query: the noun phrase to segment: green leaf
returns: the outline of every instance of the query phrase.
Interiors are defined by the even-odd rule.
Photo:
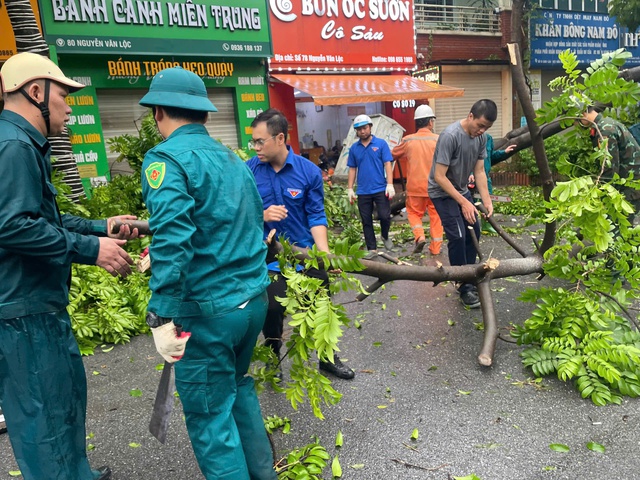
[[[342,447],[343,445],[343,435],[341,431],[339,430],[336,436],[335,445],[337,447]]]
[[[386,304],[382,304],[381,308],[382,310],[386,310]]]
[[[17,477],[22,475],[20,470],[13,470],[8,472],[11,477]]]
[[[97,376],[101,374],[99,371],[94,371],[93,370],[92,375]]]
[[[131,389],[129,393],[131,397],[141,397],[142,395],[142,391],[138,389]]]
[[[95,445],[90,443],[87,446],[87,451],[91,451],[95,449]]]
[[[142,445],[141,444],[133,442],[131,442],[130,444],[129,442],[129,447],[134,448],[138,448]]]
[[[456,322],[450,319],[447,322],[449,326],[453,326],[457,323]]]
[[[587,448],[592,451],[600,453],[605,453],[605,449],[606,450],[604,446],[595,442],[588,442],[587,444]]]
[[[162,371],[164,368],[164,363],[160,363],[155,366],[155,370],[158,371]]]
[[[382,342],[380,342],[376,341],[378,342],[373,342],[373,346],[376,347],[380,347],[382,344]]]
[[[342,477],[342,470],[337,454],[333,459],[331,464],[331,468],[332,472],[334,478],[338,478]]]
[[[111,347],[107,348],[102,347],[101,349],[103,353],[107,353],[113,350],[114,346],[113,344]]]
[[[565,453],[570,451],[570,449],[567,445],[554,443],[549,445],[549,448],[554,451],[558,452]]]
[[[400,310],[397,311],[397,316],[400,317],[402,316],[402,314]]]
[[[350,465],[350,469],[351,468],[355,470],[359,470],[364,468],[366,466],[363,464],[352,464],[354,465]]]
[[[476,475],[473,472],[472,474],[462,477],[458,477],[454,476],[453,478],[456,480],[481,480],[481,478]]]
[[[473,392],[469,391],[466,391],[458,390],[458,394],[461,395],[469,395]]]
[[[416,427],[411,434],[411,439],[413,440],[417,440],[419,436],[419,431]]]

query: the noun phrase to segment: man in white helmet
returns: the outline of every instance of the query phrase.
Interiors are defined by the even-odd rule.
[[[430,222],[430,231],[431,241],[429,247],[431,254],[436,255],[440,254],[443,236],[443,227],[439,216],[432,202],[428,196],[428,178],[432,166],[434,150],[439,136],[433,132],[436,117],[431,107],[427,105],[421,105],[416,108],[414,115],[416,133],[404,137],[401,143],[394,148],[392,152],[394,160],[399,161],[405,160],[407,181],[406,190],[406,206],[408,220],[414,235],[414,248],[413,253],[421,253],[426,243],[422,219],[426,211],[428,211]]]
[[[393,159],[389,147],[385,141],[372,135],[371,128],[373,124],[370,117],[364,114],[357,116],[354,120],[353,127],[359,140],[350,147],[347,164],[349,168],[348,179],[348,197],[351,204],[356,198],[361,218],[366,246],[370,253],[367,258],[371,258],[377,254],[377,244],[373,224],[373,209],[375,204],[380,222],[382,239],[385,248],[389,250],[393,249],[393,243],[388,237],[391,222],[390,201],[395,195],[393,183],[392,166]],[[357,196],[353,188],[357,182]]]
[[[106,480],[112,475],[108,466],[92,471],[87,460],[85,423],[87,399],[85,370],[66,310],[72,263],[98,265],[112,274],[125,276],[130,273],[131,257],[121,248],[126,242],[123,238],[135,238],[138,232],[122,226],[118,234],[107,234],[114,219],[136,219],[131,216],[113,217],[107,220],[95,221],[60,214],[56,202],[57,193],[51,182],[50,146],[46,135],[61,133],[71,111],[64,99],[84,86],[70,79],[48,58],[32,53],[20,53],[7,60],[0,71],[4,109],[0,117],[0,397],[14,454],[25,480]]]

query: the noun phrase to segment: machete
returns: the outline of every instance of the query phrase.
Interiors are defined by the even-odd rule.
[[[149,426],[149,432],[163,444],[165,443],[171,415],[175,401],[173,393],[174,391],[174,384],[172,381],[172,376],[173,364],[165,360],[155,399]],[[182,325],[176,325],[176,335],[180,337]]]

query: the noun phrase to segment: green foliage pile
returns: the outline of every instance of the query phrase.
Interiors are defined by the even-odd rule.
[[[495,188],[493,192],[497,195],[509,196],[512,202],[493,202],[494,213],[506,215],[515,215],[530,216],[535,214],[535,212],[544,210],[544,204],[541,187],[517,186],[508,186],[510,187]]]
[[[148,285],[148,276],[135,271],[125,279],[113,276],[97,266],[74,265],[72,271],[72,282],[70,290],[68,311],[71,318],[73,331],[83,355],[92,355],[97,347],[104,344],[120,344],[128,342],[132,336],[149,332],[145,321],[146,307],[151,294]],[[139,137],[126,135],[110,140],[111,149],[121,154],[119,159],[128,161],[134,171],[133,175],[116,176],[108,184],[94,188],[90,199],[83,199],[79,205],[68,200],[69,188],[62,181],[61,176],[54,173],[53,182],[59,193],[57,200],[61,212],[91,219],[102,219],[124,214],[136,215],[140,219],[148,218],[148,213],[142,201],[140,177],[140,170],[145,152],[161,140],[151,116],[143,118]],[[150,237],[128,241],[124,248],[135,258],[150,242]]]
[[[525,363],[537,376],[555,374],[563,381],[573,380],[584,398],[590,398],[597,405],[621,402],[621,395],[636,396],[640,393],[640,337],[631,307],[638,299],[640,290],[640,227],[632,227],[627,216],[634,211],[620,190],[623,186],[638,189],[640,184],[636,179],[615,177],[610,181],[604,181],[600,172],[612,161],[604,141],[596,150],[592,147],[588,128],[577,127],[566,132],[563,137],[566,150],[582,153],[573,159],[562,155],[557,163],[558,172],[569,180],[558,183],[547,202],[546,222],[557,222],[559,242],[545,253],[544,271],[549,276],[566,282],[571,288],[529,290],[521,298],[536,305],[531,317],[513,332],[519,343],[531,346],[522,354]],[[636,103],[640,98],[640,85],[618,78],[618,70],[630,54],[618,49],[594,62],[583,72],[579,71],[576,55],[568,51],[560,55],[566,74],[551,82],[550,86],[561,93],[538,111],[538,123],[546,123],[558,117],[569,127],[594,101],[611,102],[614,106],[603,113],[626,123],[633,121],[637,113]]]
[[[112,276],[101,267],[84,265],[74,265],[72,269],[72,278],[70,292],[70,303],[67,308],[72,320],[72,329],[80,347],[81,354],[89,355],[94,353],[95,348],[103,344],[119,344],[128,343],[133,336],[150,331],[145,321],[146,310],[150,295],[147,276],[136,272],[125,279]]]
[[[277,463],[275,468],[279,480],[298,480],[302,479],[311,480],[320,480],[324,477],[321,476],[323,470],[328,464],[330,456],[326,449],[316,441],[301,448],[295,449],[288,454],[281,460]]]
[[[337,242],[345,240],[350,244],[356,244],[362,242],[362,228],[357,206],[349,202],[346,190],[343,186],[337,185],[327,188],[325,183],[325,210],[329,226],[329,239],[330,247],[333,251],[333,245]]]

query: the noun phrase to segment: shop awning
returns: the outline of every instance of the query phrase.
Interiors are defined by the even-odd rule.
[[[418,99],[427,99],[464,96],[464,89],[426,82],[407,75],[362,75],[320,74],[316,75],[302,74],[272,74],[272,77],[312,96],[316,105],[337,105],[386,101]]]

